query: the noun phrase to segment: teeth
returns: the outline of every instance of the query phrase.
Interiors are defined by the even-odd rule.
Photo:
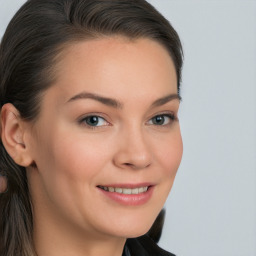
[[[122,193],[122,188],[115,188],[115,192],[120,193]]]
[[[100,188],[104,189],[105,191],[112,192],[120,193],[125,194],[137,194],[146,192],[148,189],[147,185],[146,187],[141,187],[132,189],[128,188],[121,188],[107,187],[103,186],[105,187],[100,186]]]
[[[144,188],[142,187],[138,189],[139,194],[140,193],[143,193],[144,192]]]
[[[139,192],[139,188],[134,188],[136,189],[132,189],[131,192],[133,194],[138,194]]]
[[[106,189],[110,192],[114,192],[116,190],[112,187],[110,187]]]
[[[131,194],[132,193],[132,189],[129,189],[123,188],[122,191],[123,194]]]

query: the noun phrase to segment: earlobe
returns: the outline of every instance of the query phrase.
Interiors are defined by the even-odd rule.
[[[18,110],[11,104],[7,103],[2,107],[1,112],[1,138],[4,146],[7,152],[18,165],[26,167],[31,165],[33,162],[29,152],[28,148],[24,139],[26,130],[25,127],[24,122],[21,118]]]

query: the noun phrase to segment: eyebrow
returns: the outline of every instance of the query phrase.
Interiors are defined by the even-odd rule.
[[[169,95],[168,95],[162,98],[158,99],[157,100],[153,102],[152,107],[156,107],[161,106],[171,101],[176,99],[180,102],[182,99],[180,95],[178,94],[171,94]]]
[[[69,98],[68,102],[71,102],[75,100],[84,99],[92,99],[97,101],[103,104],[114,108],[119,108],[120,110],[123,106],[123,104],[116,100],[111,98],[101,96],[97,94],[91,93],[83,92],[73,96],[70,100]]]
[[[121,109],[123,106],[123,104],[117,100],[115,99],[102,96],[99,95],[94,93],[83,92],[74,96],[67,101],[67,102],[71,102],[76,100],[85,99],[92,99],[97,101],[103,104],[114,108]],[[177,99],[177,100],[181,101],[182,97],[178,94],[170,94],[168,95],[158,99],[152,103],[152,107],[156,107],[161,106],[169,102],[170,101]]]

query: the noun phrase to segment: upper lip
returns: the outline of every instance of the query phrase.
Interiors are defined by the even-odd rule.
[[[120,188],[131,188],[129,189],[144,187],[149,187],[155,185],[153,184],[148,182],[144,182],[145,183],[122,183],[116,184],[118,183],[112,184],[108,184],[98,185],[99,188],[99,186],[103,187],[107,187]]]

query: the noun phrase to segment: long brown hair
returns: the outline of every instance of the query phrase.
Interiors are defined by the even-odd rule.
[[[157,41],[167,49],[175,65],[177,76],[177,88],[179,93],[181,77],[182,59],[182,47],[177,33],[170,24],[157,10],[144,0],[28,0],[18,11],[9,24],[1,42],[0,49],[0,108],[7,103],[13,104],[20,113],[21,118],[31,122],[35,121],[40,111],[40,100],[44,91],[54,83],[54,67],[59,58],[60,54],[67,44],[78,41],[117,35],[121,35],[131,39],[148,38]],[[36,255],[33,245],[32,235],[33,225],[32,207],[30,197],[25,168],[17,165],[8,154],[0,139],[0,175],[6,177],[8,181],[8,188],[7,192],[0,194],[0,256],[32,256]]]

